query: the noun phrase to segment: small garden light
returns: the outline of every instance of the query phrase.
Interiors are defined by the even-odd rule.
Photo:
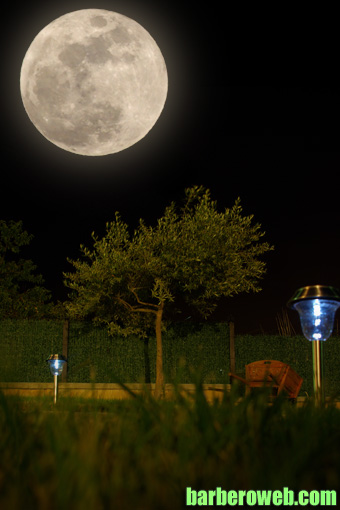
[[[66,359],[64,356],[57,354],[53,354],[48,358],[47,362],[49,363],[49,367],[51,372],[54,377],[54,403],[56,404],[58,392],[58,376],[62,373],[65,362],[66,364]]]
[[[340,291],[334,287],[318,285],[303,287],[297,290],[287,304],[287,306],[295,310],[299,313],[302,330],[304,335],[308,340],[313,341],[313,379],[315,398],[317,403],[324,402],[324,397],[322,379],[323,368],[322,359],[322,346],[321,342],[326,340],[331,336],[333,328],[335,314],[340,305]]]

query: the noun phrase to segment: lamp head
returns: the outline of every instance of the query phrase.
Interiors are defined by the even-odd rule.
[[[66,359],[64,356],[57,354],[52,354],[47,360],[51,372],[53,376],[57,375],[57,376],[61,375],[65,362],[66,364]]]
[[[310,341],[319,340],[327,340],[332,333],[335,315],[336,311],[340,305],[340,291],[333,287],[321,285],[303,287],[297,290],[291,299],[288,301],[287,306],[295,310],[299,313],[302,330],[305,337]]]

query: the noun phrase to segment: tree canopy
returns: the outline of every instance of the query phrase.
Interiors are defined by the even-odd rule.
[[[163,384],[161,334],[165,311],[180,298],[190,306],[195,307],[205,319],[211,314],[222,296],[232,296],[241,292],[256,292],[260,291],[259,281],[265,273],[265,263],[259,257],[273,248],[266,242],[259,242],[264,235],[259,224],[253,224],[253,216],[243,216],[239,198],[233,207],[220,212],[211,197],[210,191],[202,187],[195,186],[185,191],[185,203],[180,209],[172,202],[154,226],[147,225],[141,218],[136,229],[130,235],[128,225],[124,223],[119,213],[115,214],[114,220],[106,224],[106,233],[101,239],[92,233],[93,249],[81,245],[82,259],[69,260],[76,271],[65,274],[65,285],[72,289],[67,307],[71,316],[81,318],[90,317],[94,320],[107,324],[111,333],[146,335],[151,326],[155,327],[157,343],[156,383]]]
[[[40,317],[44,315],[47,311],[50,294],[43,286],[44,281],[42,276],[35,273],[36,267],[31,260],[20,258],[19,254],[23,246],[28,245],[31,241],[33,236],[24,231],[22,222],[8,221],[0,220],[0,318],[17,318]]]

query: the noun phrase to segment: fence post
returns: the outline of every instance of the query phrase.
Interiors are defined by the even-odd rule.
[[[150,368],[149,348],[149,340],[150,339],[146,338],[144,340],[144,357],[145,371],[144,369],[145,377],[145,383],[151,383]]]
[[[230,321],[229,324],[230,347],[230,371],[231,373],[235,373],[236,369],[235,358],[235,326],[233,321]]]
[[[68,358],[68,349],[69,329],[69,320],[65,320],[63,324],[63,335],[62,350],[62,354],[67,360]],[[61,377],[62,382],[67,382],[67,373],[68,363],[65,363],[65,364]]]

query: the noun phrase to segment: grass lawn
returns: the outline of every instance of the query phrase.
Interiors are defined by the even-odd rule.
[[[340,410],[331,405],[326,408],[317,408],[310,402],[299,408],[278,397],[272,406],[268,406],[265,392],[250,396],[240,401],[235,393],[226,393],[222,402],[208,404],[198,384],[196,394],[190,398],[184,398],[179,395],[172,401],[157,401],[150,397],[138,397],[132,400],[116,401],[102,401],[62,399],[54,407],[52,398],[32,399],[0,396],[0,510],[28,509],[137,510],[174,510],[186,508],[185,499],[186,486],[198,490],[213,490],[220,486],[223,490],[264,489],[280,490],[284,487],[294,490],[338,490],[340,486]]]

